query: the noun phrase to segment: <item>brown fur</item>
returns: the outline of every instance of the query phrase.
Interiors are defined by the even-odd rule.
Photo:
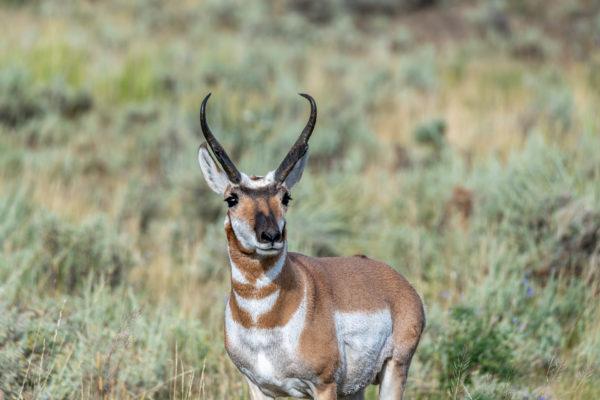
[[[392,330],[393,352],[373,383],[383,380],[392,393],[402,393],[409,365],[425,325],[425,318],[421,299],[407,280],[386,264],[371,259],[364,255],[349,257],[316,258],[294,253],[288,253],[281,271],[273,281],[262,287],[256,286],[256,282],[275,266],[282,252],[269,256],[259,255],[256,250],[243,248],[231,225],[228,221],[225,226],[231,259],[248,283],[242,283],[232,279],[229,305],[232,319],[245,328],[271,329],[285,326],[306,298],[306,315],[297,350],[299,355],[311,372],[305,378],[317,382],[317,399],[333,399],[340,394],[336,388],[336,373],[341,363],[338,340],[334,317],[335,312],[350,313],[375,313],[388,309],[392,318]],[[288,189],[280,185],[271,185],[262,188],[228,187],[224,197],[235,195],[238,199],[238,204],[228,210],[229,221],[233,219],[245,221],[259,238],[258,224],[268,223],[272,227],[284,218],[287,208],[281,202]],[[236,295],[246,299],[262,299],[279,291],[278,296],[272,308],[254,320],[249,313],[239,306]],[[279,241],[286,241],[285,224]],[[362,394],[358,392],[350,398],[361,398]],[[229,352],[228,338],[225,332],[226,346]]]
[[[314,258],[295,253],[289,253],[281,273],[272,283],[264,287],[258,288],[251,285],[273,266],[278,256],[258,258],[243,251],[230,225],[226,226],[231,258],[251,283],[243,285],[233,280],[230,304],[233,318],[246,328],[254,327],[267,329],[285,325],[299,306],[306,290],[308,312],[305,328],[300,338],[299,352],[326,387],[334,381],[334,376],[340,361],[336,332],[333,319],[334,311],[351,312],[368,312],[389,308],[393,319],[393,340],[395,344],[394,360],[400,364],[407,365],[417,347],[425,322],[421,300],[417,293],[403,277],[386,264],[364,257]],[[239,296],[247,298],[263,298],[280,289],[280,294],[273,308],[254,323],[249,314],[239,307],[233,294],[234,289]]]
[[[409,366],[425,325],[425,317],[421,299],[411,285],[389,266],[362,255],[351,257],[315,258],[288,252],[281,270],[271,282],[265,275],[276,265],[280,267],[279,257],[286,247],[286,231],[284,219],[287,210],[286,197],[299,180],[306,162],[309,137],[316,118],[316,107],[309,95],[302,95],[311,101],[311,119],[301,136],[302,142],[296,143],[280,167],[263,178],[241,174],[241,180],[222,173],[204,144],[199,150],[198,159],[207,182],[214,191],[224,196],[230,206],[225,227],[231,260],[242,275],[239,282],[232,278],[231,291],[226,319],[225,344],[230,357],[248,379],[252,400],[260,400],[287,393],[316,396],[319,400],[364,398],[364,385],[381,382],[381,392],[385,399],[401,399]],[[371,337],[382,340],[380,344],[351,343],[352,339],[361,340]],[[350,361],[357,369],[348,373],[339,369],[341,364],[347,368]],[[276,293],[278,297],[262,302],[249,300],[263,299]],[[463,208],[470,213],[470,203],[463,201]],[[238,302],[253,307],[248,313]],[[233,344],[229,343],[227,329],[231,330]],[[285,343],[289,334],[293,344]],[[344,350],[344,359],[340,353],[340,345]],[[202,126],[206,136],[208,127]]]

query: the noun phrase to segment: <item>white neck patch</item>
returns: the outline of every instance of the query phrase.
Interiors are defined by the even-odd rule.
[[[265,272],[262,276],[257,279],[253,286],[257,288],[261,288],[274,282],[282,271],[287,257],[287,240],[283,244],[283,249],[277,260],[271,268]],[[240,269],[232,259],[228,248],[228,252],[231,269],[231,276],[233,280],[241,284],[251,284]]]
[[[278,259],[272,267],[263,275],[256,281],[255,286],[259,288],[266,286],[274,282],[274,280],[278,277],[282,270],[286,260],[287,256],[287,241],[285,241],[283,245],[283,250],[280,255]]]
[[[286,371],[293,371],[304,370],[306,367],[298,353],[298,344],[305,325],[307,313],[307,290],[305,285],[301,303],[285,325],[272,328],[245,327],[233,319],[230,303],[231,299],[227,303],[225,315],[225,326],[227,338],[227,350],[233,362],[248,379],[258,385],[272,397],[281,396],[284,392],[293,397],[305,398],[309,395],[314,397],[314,388],[309,380],[290,378],[286,375]],[[278,390],[269,390],[269,386]]]
[[[239,283],[244,284],[248,284],[249,282],[237,266],[233,261],[230,254],[229,253],[229,257],[231,269],[231,275],[232,279]]]
[[[289,354],[294,354],[296,350],[302,332],[304,328],[307,311],[307,291],[305,286],[301,303],[285,326],[268,329],[254,327],[247,329],[233,319],[229,300],[226,307],[225,323],[228,339],[233,348],[239,349],[243,355],[250,354],[262,350],[266,351],[275,347],[282,347]],[[279,296],[279,290],[275,293]],[[239,298],[236,294],[236,300]]]
[[[272,309],[276,302],[278,298],[280,291],[279,289],[270,295],[266,297],[259,299],[249,299],[239,296],[235,289],[233,290],[237,304],[245,311],[250,314],[254,323],[256,323],[259,317],[264,314],[268,312]]]

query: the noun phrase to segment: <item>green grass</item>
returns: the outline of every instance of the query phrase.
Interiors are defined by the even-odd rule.
[[[600,397],[600,313],[597,309],[600,241],[600,127],[597,68],[600,55],[593,45],[581,52],[598,18],[596,6],[573,2],[573,10],[588,6],[583,14],[554,5],[536,15],[529,2],[515,1],[436,6],[421,13],[358,17],[352,9],[335,0],[327,6],[327,20],[296,12],[290,4],[262,2],[127,2],[116,0],[103,4],[10,1],[0,15],[6,34],[0,42],[0,237],[0,398],[212,399],[249,397],[244,381],[224,352],[222,322],[229,277],[223,229],[224,204],[204,183],[195,156],[201,140],[198,107],[206,92],[214,92],[207,112],[210,125],[242,171],[261,175],[279,163],[305,124],[308,104],[296,94],[305,91],[316,97],[320,112],[307,169],[295,192],[288,219],[289,249],[319,256],[366,254],[392,265],[415,285],[426,305],[428,325],[412,364],[405,399],[592,399]],[[584,25],[576,54],[567,39],[546,26],[550,16]],[[462,32],[431,32],[429,18],[451,14],[465,23]],[[515,33],[506,36],[491,25],[499,17],[507,18]],[[526,35],[520,36],[525,16],[530,23]],[[376,399],[376,388],[368,388],[367,399]]]

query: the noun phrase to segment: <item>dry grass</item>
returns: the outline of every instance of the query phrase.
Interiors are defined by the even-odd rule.
[[[280,4],[228,2],[132,3],[113,1],[104,4],[80,3],[62,7],[51,1],[0,10],[0,24],[5,28],[0,45],[0,84],[25,80],[19,98],[2,87],[0,106],[31,102],[43,111],[15,126],[0,125],[0,280],[0,369],[0,398],[66,398],[76,391],[81,398],[248,398],[245,384],[223,349],[222,319],[229,279],[222,223],[223,205],[204,185],[194,159],[199,142],[197,108],[203,93],[214,91],[209,120],[242,169],[259,174],[279,159],[302,125],[306,111],[295,93],[304,90],[317,98],[320,112],[309,168],[297,190],[289,218],[291,249],[322,255],[366,253],[391,264],[408,277],[426,301],[429,318],[428,329],[411,370],[407,398],[596,398],[600,390],[597,380],[600,313],[588,305],[598,301],[597,276],[558,270],[556,280],[525,275],[542,269],[564,244],[558,232],[572,232],[573,243],[580,239],[579,212],[599,207],[597,154],[600,98],[592,77],[596,52],[580,58],[533,60],[514,57],[509,42],[498,44],[468,27],[453,40],[409,41],[405,48],[394,50],[394,39],[406,33],[405,16],[359,20],[340,9],[330,24],[314,25]],[[112,289],[102,280],[103,265],[90,265],[91,277],[67,291],[43,274],[45,243],[35,233],[49,215],[75,237],[91,218],[103,218],[109,228],[104,240],[123,244],[136,262]],[[494,333],[480,336],[473,326],[454,331],[457,344],[463,335],[471,335],[474,345],[464,364],[445,336],[455,322],[452,311],[473,308],[472,325]],[[475,346],[505,348],[506,343],[515,376],[504,376]],[[59,101],[82,91],[93,98],[92,110],[73,117],[60,112]],[[419,138],[415,128],[440,120],[446,129],[441,141]],[[598,247],[577,253],[577,267],[589,273],[598,267]],[[549,206],[564,194],[569,198],[568,210]],[[51,267],[59,271],[63,261],[57,258]],[[79,254],[64,248],[60,254]]]

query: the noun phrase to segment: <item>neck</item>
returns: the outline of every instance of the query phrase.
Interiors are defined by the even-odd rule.
[[[285,241],[281,250],[277,254],[266,256],[245,250],[237,239],[232,228],[228,225],[226,229],[231,270],[231,280],[232,288],[237,292],[247,292],[252,289],[256,290],[265,289],[269,287],[277,286],[287,261],[287,242]]]
[[[228,305],[228,309],[232,318],[246,328],[256,327],[268,329],[286,324],[302,302],[304,290],[304,286],[298,273],[293,267],[288,258],[286,241],[279,253],[268,257],[256,255],[247,251],[240,244],[230,226],[226,224],[226,228],[231,266],[231,291]]]

